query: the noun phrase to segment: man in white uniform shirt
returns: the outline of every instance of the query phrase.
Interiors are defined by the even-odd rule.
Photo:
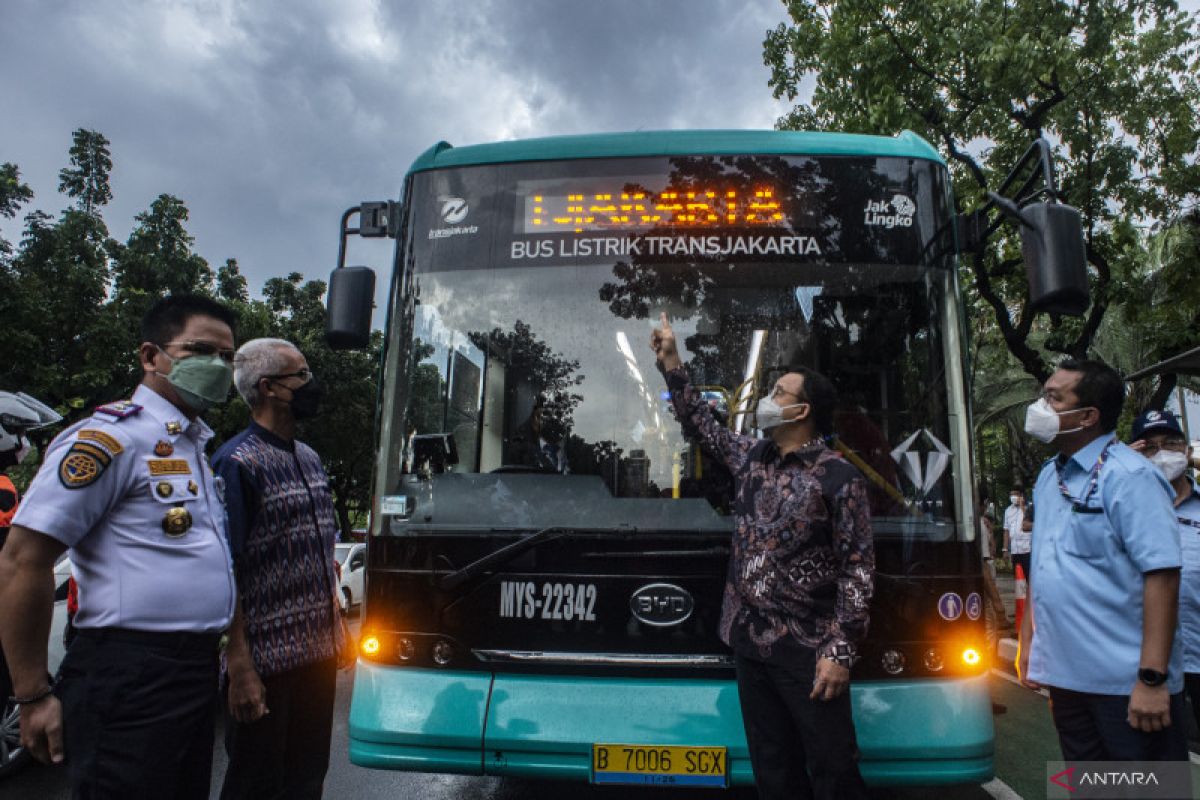
[[[1026,502],[1023,490],[1017,486],[1010,493],[1010,504],[1004,514],[1004,534],[1002,555],[1010,556],[1015,571],[1016,566],[1020,565],[1026,578],[1030,576],[1030,559],[1032,535],[1030,527],[1026,525]]]
[[[70,427],[54,441],[15,518],[0,560],[0,631],[13,681],[14,702],[21,706],[21,742],[41,761],[66,764],[74,798],[208,798],[211,774],[219,638],[233,618],[234,586],[220,486],[215,482],[203,449],[214,434],[198,415],[229,395],[234,353],[233,314],[225,307],[205,297],[182,295],[160,300],[144,317],[139,355],[144,377],[131,399],[98,407],[95,414]],[[78,631],[54,681],[47,683],[47,644],[53,605],[52,569],[58,556],[69,547],[79,588]]]

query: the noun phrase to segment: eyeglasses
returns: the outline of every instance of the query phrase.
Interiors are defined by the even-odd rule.
[[[1144,444],[1140,451],[1145,457],[1150,457],[1161,451],[1168,451],[1186,453],[1189,444],[1183,439],[1175,439],[1173,440],[1167,440],[1156,443],[1144,440]]]
[[[218,355],[222,361],[233,365],[236,354],[236,350],[223,348],[208,342],[188,340],[165,343],[162,347],[178,347],[193,354],[201,356],[207,356]]]
[[[806,398],[802,395],[798,395],[785,390],[781,385],[775,385],[770,393],[769,397],[773,400],[777,401],[782,397],[786,396],[795,398],[800,403],[808,402]]]
[[[306,383],[313,377],[312,371],[306,368],[290,373],[262,376],[262,379],[277,380],[294,377],[299,378]]]

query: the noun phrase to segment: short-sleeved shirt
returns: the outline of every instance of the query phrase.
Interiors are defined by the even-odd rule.
[[[1191,493],[1175,510],[1179,527],[1183,564],[1181,580],[1179,616],[1180,620],[1179,634],[1183,652],[1183,668],[1186,673],[1200,673],[1200,490],[1194,481],[1190,481]]]
[[[131,403],[104,405],[91,417],[70,427],[54,440],[13,521],[69,546],[78,588],[80,608],[73,624],[80,628],[117,627],[159,632],[219,632],[229,626],[235,604],[231,560],[225,538],[223,503],[203,449],[214,433],[201,419],[190,421],[173,405],[143,384],[134,392]]]
[[[1034,524],[1031,577],[1034,630],[1029,663],[1029,679],[1051,686],[1080,692],[1129,696],[1137,679],[1142,645],[1144,573],[1182,566],[1178,527],[1172,502],[1175,492],[1155,465],[1108,434],[1097,438],[1069,458],[1054,458],[1042,469],[1033,492],[1038,511]],[[1170,655],[1168,688],[1174,693],[1182,690],[1182,652],[1177,635]],[[1107,454],[1098,474],[1095,492],[1086,498],[1092,471],[1107,445]],[[1068,492],[1077,503],[1067,499],[1059,489],[1060,474]]]
[[[1004,512],[1004,528],[1009,534],[1010,554],[1017,555],[1026,554],[1031,551],[1031,532],[1023,530],[1023,522],[1025,518],[1025,510],[1015,505],[1010,505]]]

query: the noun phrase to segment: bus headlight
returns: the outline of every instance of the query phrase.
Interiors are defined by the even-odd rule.
[[[380,640],[374,636],[365,636],[360,643],[360,648],[363,654],[370,657],[378,654],[381,646]]]
[[[885,651],[882,657],[881,662],[882,669],[888,674],[893,676],[901,674],[904,670],[906,665],[906,659],[904,655],[901,651],[894,649],[890,649]]]
[[[450,642],[444,640],[440,640],[434,644],[432,651],[432,657],[435,663],[440,666],[444,666],[450,663],[454,656],[454,649]]]
[[[925,651],[923,660],[925,668],[931,672],[938,672],[942,670],[944,666],[944,658],[939,648],[930,648]]]
[[[965,664],[972,667],[978,666],[981,661],[981,655],[979,651],[974,648],[968,647],[963,650],[962,655],[962,659]]]
[[[402,661],[408,661],[412,659],[415,654],[415,646],[412,640],[406,637],[400,639],[397,648],[397,657]]]

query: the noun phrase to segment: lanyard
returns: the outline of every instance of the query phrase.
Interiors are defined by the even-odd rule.
[[[1086,491],[1080,499],[1072,496],[1065,483],[1062,476],[1062,467],[1056,468],[1060,492],[1067,501],[1071,503],[1072,511],[1079,513],[1101,513],[1102,509],[1091,508],[1088,504],[1092,496],[1097,491],[1100,472],[1107,459],[1109,449],[1118,441],[1116,436],[1105,445],[1089,473]]]
[[[1200,520],[1195,520],[1181,516],[1177,516],[1177,521],[1181,524],[1200,530]]]

